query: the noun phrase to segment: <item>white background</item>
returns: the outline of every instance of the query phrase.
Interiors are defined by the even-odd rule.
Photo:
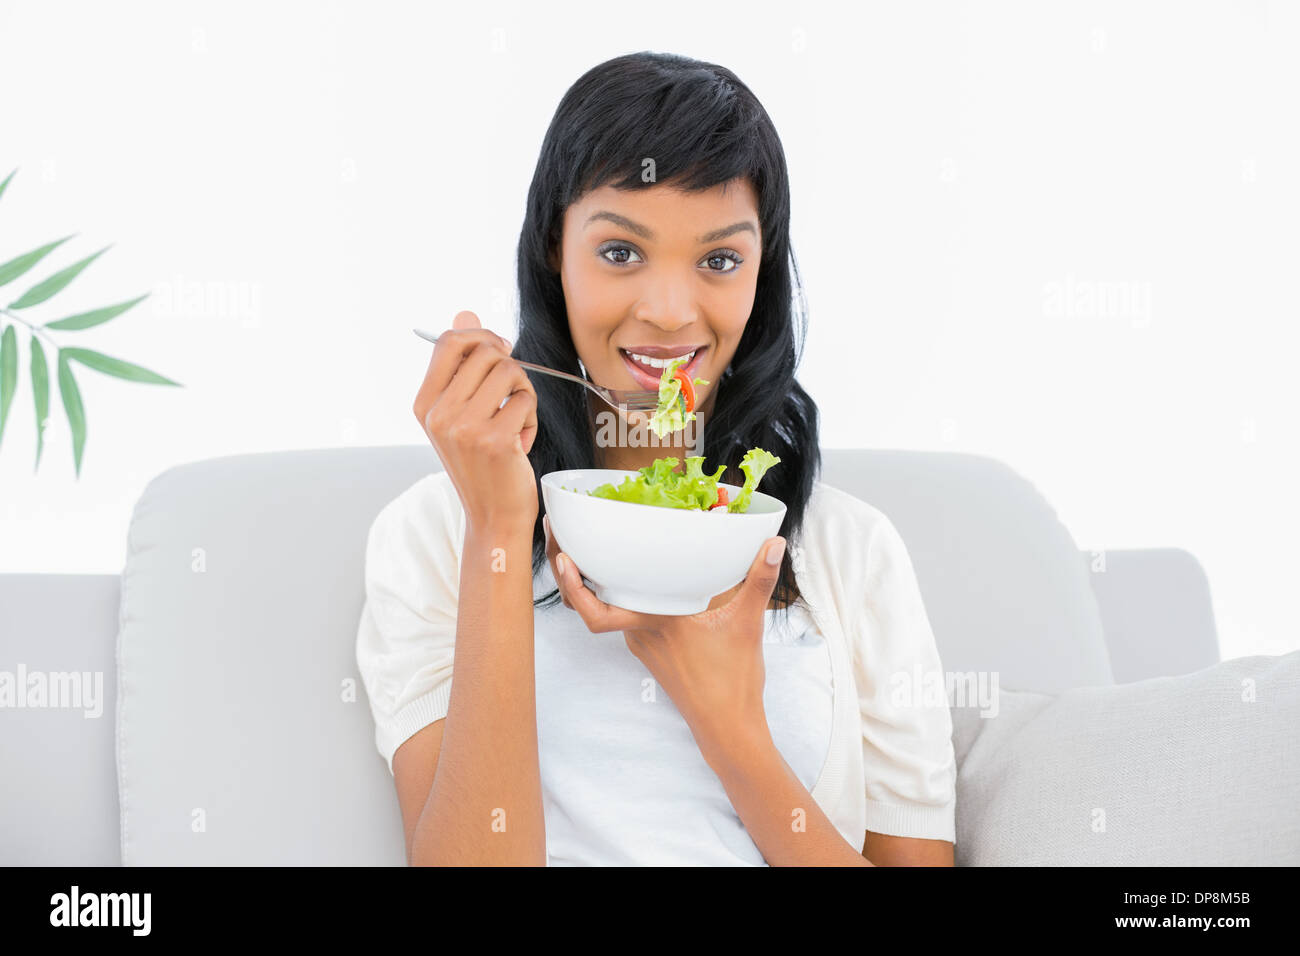
[[[20,169],[0,203],[0,262],[68,233],[79,234],[3,293],[6,304],[37,279],[113,243],[65,292],[25,314],[41,322],[152,292],[151,299],[104,326],[58,337],[138,363],[183,382],[183,389],[131,384],[79,369],[89,428],[81,481],[74,481],[70,436],[55,388],[44,462],[34,476],[35,433],[23,332],[19,387],[0,451],[0,572],[119,572],[131,508],[150,477],[179,462],[250,451],[423,441],[409,408],[429,354],[409,328],[444,329],[466,307],[502,334],[513,335],[514,253],[540,139],[565,88],[598,61],[641,49],[676,52],[730,66],[761,98],[782,136],[792,174],[793,234],[813,321],[801,379],[823,409],[825,445],[965,451],[999,458],[1037,485],[1083,549],[1180,546],[1202,561],[1211,583],[1224,658],[1300,647],[1300,615],[1290,597],[1300,570],[1295,353],[1300,253],[1300,16],[1295,5],[1276,3],[725,4],[101,3],[0,2],[0,177]]]

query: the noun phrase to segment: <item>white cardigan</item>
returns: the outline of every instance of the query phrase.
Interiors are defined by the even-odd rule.
[[[866,832],[955,842],[955,759],[947,695],[934,695],[932,687],[946,687],[938,652],[906,547],[890,520],[876,508],[819,480],[810,499],[802,530],[789,552],[798,587],[830,649],[834,690],[831,748],[811,796],[850,843],[860,849]],[[366,599],[358,630],[356,656],[376,725],[375,744],[391,770],[395,749],[422,728],[446,715],[450,692],[465,515],[458,496],[445,471],[423,477],[386,506],[375,519],[368,536],[365,567]],[[534,597],[545,593],[534,579]]]

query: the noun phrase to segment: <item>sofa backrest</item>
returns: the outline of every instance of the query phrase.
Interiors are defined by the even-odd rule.
[[[875,506],[891,519],[906,544],[920,586],[945,672],[997,671],[1001,687],[1051,694],[1072,687],[1113,683],[1103,627],[1086,560],[1046,499],[1025,479],[1000,461],[975,454],[892,450],[828,450],[823,453],[823,480]]]
[[[364,548],[369,525],[384,504],[439,465],[432,447],[415,445],[283,452],[225,457],[174,467],[151,480],[133,511],[122,578],[118,662],[118,775],[124,864],[402,864],[404,859],[399,811],[389,772],[374,747],[372,724],[353,657],[356,628],[362,606]],[[1080,555],[1046,503],[1028,484],[996,461],[971,455],[893,451],[826,450],[822,479],[875,505],[892,519],[910,549],[946,670],[999,670],[1004,686],[1049,693],[1070,686],[1112,683],[1100,621]]]

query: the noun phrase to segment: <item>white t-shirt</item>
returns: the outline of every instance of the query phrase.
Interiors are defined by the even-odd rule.
[[[860,850],[867,832],[955,841],[955,762],[947,703],[923,692],[934,681],[945,687],[939,658],[906,548],[888,518],[867,503],[818,481],[791,559],[801,595],[810,607],[766,612],[764,712],[778,750],[847,842]],[[561,605],[535,609],[534,634],[539,756],[548,857],[550,865],[763,865],[764,861],[672,701],[627,647],[622,633],[591,634],[575,611]],[[389,765],[398,746],[426,725],[446,716],[452,677],[464,514],[455,488],[443,471],[421,478],[384,508],[371,526],[366,553],[366,601],[358,628],[357,659],[376,725],[376,746]],[[535,599],[555,587],[548,562],[532,583]]]
[[[539,751],[549,865],[764,865],[763,857],[745,829],[718,777],[704,760],[685,720],[618,632],[592,635],[575,611],[561,606],[536,612],[535,637]],[[824,639],[796,605],[785,623],[778,612],[766,610],[764,706],[773,740],[784,758],[810,791],[830,751],[832,718],[831,664]]]

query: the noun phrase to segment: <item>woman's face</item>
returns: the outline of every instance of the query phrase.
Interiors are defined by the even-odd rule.
[[[626,389],[657,389],[662,369],[640,364],[633,354],[660,359],[695,352],[684,371],[711,384],[701,387],[700,409],[711,409],[714,388],[735,352],[753,307],[762,245],[756,191],[743,179],[699,192],[687,192],[664,184],[626,192],[607,185],[592,191],[565,210],[559,269],[574,345],[592,380],[602,386]]]

